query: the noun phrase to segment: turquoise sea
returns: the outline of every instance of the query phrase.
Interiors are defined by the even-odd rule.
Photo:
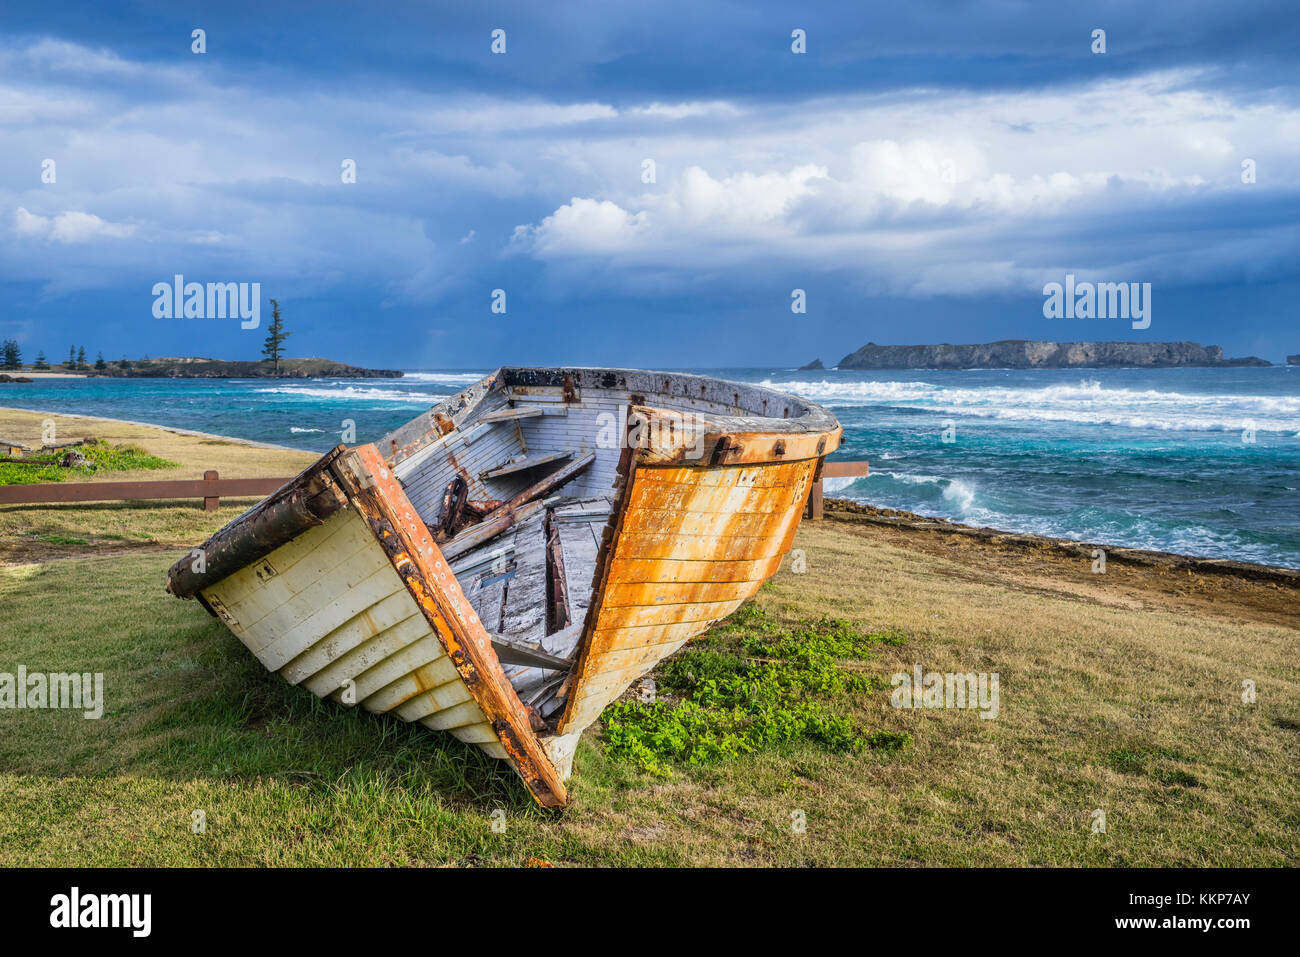
[[[866,479],[830,481],[827,492],[863,501],[1002,529],[1300,568],[1300,366],[1251,369],[803,372],[777,368],[688,370],[775,387],[813,399],[833,410],[845,428],[845,443],[836,457],[869,460],[872,474]],[[69,379],[0,386],[0,405],[123,418],[323,451],[339,441],[345,419],[355,421],[357,442],[371,441],[489,370],[416,370],[397,380],[299,380]]]

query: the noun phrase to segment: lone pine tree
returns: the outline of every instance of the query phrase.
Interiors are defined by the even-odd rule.
[[[282,343],[289,337],[290,333],[284,332],[282,319],[279,308],[278,300],[273,298],[269,300],[273,307],[272,318],[262,352],[263,356],[272,362],[274,375],[279,376],[279,363],[282,353]]]

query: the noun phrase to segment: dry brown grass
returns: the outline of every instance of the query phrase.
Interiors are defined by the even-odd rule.
[[[887,670],[984,671],[1001,675],[1001,713],[996,720],[980,720],[973,711],[899,711],[878,700],[873,726],[912,731],[916,743],[903,760],[869,769],[854,762],[818,781],[845,804],[840,823],[863,832],[869,860],[1033,864],[1088,863],[1222,865],[1237,863],[1295,863],[1300,857],[1300,798],[1294,783],[1300,767],[1300,619],[1285,627],[1272,623],[1272,613],[1224,602],[1218,614],[1193,616],[1159,590],[1084,572],[1072,582],[1052,562],[1002,563],[996,549],[969,549],[958,562],[883,542],[877,529],[844,520],[804,525],[796,544],[807,552],[808,574],[781,573],[760,600],[769,611],[792,618],[825,613],[913,636],[905,646],[883,650]],[[1096,807],[1107,812],[1107,834],[1092,835],[1088,815]],[[1258,700],[1249,706],[1240,698],[1244,679],[1256,682]],[[850,824],[854,805],[863,819]]]
[[[122,481],[201,478],[206,469],[217,469],[223,478],[256,478],[295,474],[319,457],[316,453],[262,446],[226,438],[188,434],[153,426],[139,425],[111,419],[0,408],[0,437],[35,447],[40,446],[43,422],[48,419],[54,420],[58,442],[64,442],[90,436],[115,444],[134,444],[151,454],[179,463],[179,467],[162,472],[154,470],[117,471],[90,477],[87,481]]]

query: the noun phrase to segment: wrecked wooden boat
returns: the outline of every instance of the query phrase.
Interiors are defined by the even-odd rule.
[[[697,375],[614,369],[501,368],[373,444],[334,450],[171,567],[167,589],[176,596],[195,599],[221,619],[267,668],[322,697],[444,730],[510,763],[542,806],[562,806],[577,739],[605,707],[662,659],[733,611],[776,572],[791,543],[823,458],[838,447],[842,429],[829,411],[786,393]]]

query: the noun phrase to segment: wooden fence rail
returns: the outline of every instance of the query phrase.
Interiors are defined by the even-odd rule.
[[[159,499],[181,499],[202,498],[205,510],[217,510],[221,496],[240,498],[263,497],[277,490],[292,478],[220,479],[217,470],[208,470],[202,479],[184,480],[113,482],[66,482],[0,486],[0,505],[17,504],[43,504],[100,501],[125,501]]]
[[[869,474],[868,461],[824,461],[820,473],[811,490],[805,512],[805,517],[811,519],[822,519],[824,512],[823,479],[828,478],[853,477],[863,477]]]
[[[122,501],[202,498],[205,510],[217,510],[220,497],[263,497],[276,491],[292,478],[220,479],[217,470],[208,470],[202,479],[157,481],[44,483],[0,486],[0,505],[21,504],[50,504],[97,501]],[[831,461],[823,463],[821,472],[810,493],[805,514],[806,518],[821,519],[824,513],[822,480],[826,478],[867,476],[869,463],[862,461]]]

